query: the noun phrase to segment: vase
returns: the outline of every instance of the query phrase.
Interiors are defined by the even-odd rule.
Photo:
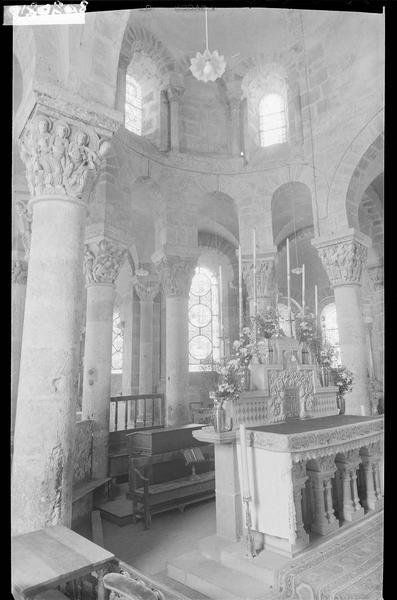
[[[339,397],[337,395],[337,405],[339,409],[339,414],[345,414],[345,401],[343,396]]]
[[[215,432],[221,433],[229,431],[232,429],[232,421],[230,418],[230,422],[229,427],[226,427],[226,413],[225,409],[221,406],[217,406],[215,410],[214,423],[214,428]]]
[[[309,352],[307,344],[304,341],[302,344],[302,364],[309,364]]]
[[[324,366],[321,366],[319,370],[319,375],[320,385],[323,387],[328,387],[329,385],[329,368]]]

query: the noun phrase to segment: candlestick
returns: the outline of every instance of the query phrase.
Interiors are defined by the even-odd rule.
[[[303,316],[305,313],[305,266],[303,263],[302,268],[302,308]]]
[[[290,254],[289,239],[288,237],[286,241],[287,255],[287,289],[288,311],[288,316],[290,324],[290,334],[292,338],[293,333],[292,329],[291,308],[291,301],[290,280]]]
[[[224,350],[223,327],[223,301],[222,303],[223,297],[222,299],[223,294],[222,275],[222,268],[223,267],[219,266],[219,335],[221,342],[221,358],[225,357],[224,356]]]
[[[254,228],[252,233],[253,235],[253,309],[254,315],[252,316],[256,317],[257,309],[256,288],[256,231]]]
[[[241,245],[239,245],[238,252],[238,275],[239,279],[238,283],[239,289],[238,288],[239,298],[239,330],[240,336],[242,333],[243,321],[243,317],[242,294],[242,264]]]
[[[242,485],[243,499],[250,499],[250,490],[248,472],[248,460],[247,455],[246,436],[245,425],[241,423],[240,427],[240,431],[241,465],[242,481]]]
[[[317,285],[314,286],[315,296],[315,312],[316,322],[318,318],[318,290]]]

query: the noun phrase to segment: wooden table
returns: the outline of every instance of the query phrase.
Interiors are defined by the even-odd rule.
[[[18,536],[12,537],[12,588],[15,598],[21,598],[30,597],[43,590],[57,587],[62,584],[95,572],[98,579],[98,599],[102,600],[105,596],[105,591],[102,584],[102,577],[109,570],[116,566],[117,560],[114,555],[71,530],[63,526],[58,525]]]

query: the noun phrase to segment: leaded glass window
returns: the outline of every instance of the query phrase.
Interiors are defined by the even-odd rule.
[[[322,338],[330,344],[334,349],[335,355],[332,367],[335,366],[341,365],[339,336],[337,320],[336,307],[335,303],[329,303],[322,310],[320,319]]]
[[[213,361],[219,362],[220,358],[219,304],[219,289],[218,280],[209,269],[201,267],[196,267],[190,290],[189,301],[188,325],[189,329],[189,371],[211,370]]]
[[[259,121],[260,143],[261,147],[266,147],[275,144],[285,143],[287,138],[287,128],[285,104],[284,98],[279,94],[272,93],[264,96],[261,100],[259,106]]]
[[[115,309],[113,316],[112,348],[112,373],[122,373],[123,348],[123,338],[120,317],[120,313],[119,309]]]
[[[127,74],[126,77],[126,87],[125,110],[125,128],[138,135],[141,135],[142,131],[142,99],[141,86],[131,75]]]

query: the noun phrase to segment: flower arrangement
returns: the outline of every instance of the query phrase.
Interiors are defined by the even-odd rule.
[[[216,365],[216,369],[220,375],[220,379],[217,386],[217,389],[209,393],[209,397],[213,401],[215,406],[222,406],[225,400],[230,399],[237,399],[243,389],[244,376],[237,358],[235,358],[228,361],[225,366]]]
[[[316,320],[314,315],[310,313],[303,314],[298,312],[295,319],[296,333],[297,340],[300,342],[309,342],[316,337]]]
[[[256,332],[258,338],[263,337],[268,339],[272,337],[278,337],[284,334],[279,323],[279,319],[277,311],[273,307],[268,306],[267,308],[259,313],[251,319],[252,323],[252,327]]]
[[[339,366],[331,369],[331,372],[334,385],[338,387],[337,396],[337,402],[341,413],[344,412],[344,397],[346,393],[352,390],[354,377],[352,372],[343,366]]]
[[[310,347],[313,355],[315,359],[317,365],[321,367],[330,367],[333,363],[335,355],[335,351],[332,345],[328,342],[322,339],[320,335],[316,335],[316,336],[309,340]]]
[[[239,340],[235,340],[233,343],[233,359],[237,360],[240,368],[241,367],[243,368],[248,367],[252,359],[253,355],[253,346],[254,344],[252,336],[252,329],[248,327],[244,327],[241,332]]]

